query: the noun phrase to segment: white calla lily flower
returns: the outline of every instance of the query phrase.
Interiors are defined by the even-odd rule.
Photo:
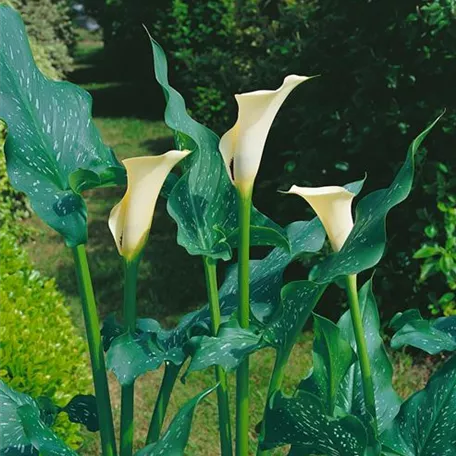
[[[306,200],[317,214],[325,229],[332,247],[336,252],[341,249],[353,228],[354,224],[352,214],[352,204],[355,194],[342,187],[336,186],[329,186],[313,188],[311,187],[300,187],[293,185],[288,192],[283,192],[289,194],[295,194],[300,196]]]
[[[266,140],[271,126],[282,104],[294,88],[310,78],[305,76],[289,75],[284,80],[282,85],[276,90],[262,90],[235,95],[238,106],[238,117],[234,126],[222,136],[219,147],[227,168],[228,173],[233,183],[242,193],[247,194],[252,191],[253,185],[258,172]],[[231,165],[233,161],[233,171],[231,173]]]
[[[134,259],[141,251],[147,239],[151,226],[157,199],[167,176],[176,164],[191,152],[173,150],[161,155],[130,158],[123,161],[127,174],[127,191],[122,199],[111,211],[108,224],[115,241],[119,254],[128,261]]]

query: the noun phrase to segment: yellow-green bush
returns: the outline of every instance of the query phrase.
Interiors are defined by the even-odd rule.
[[[42,395],[49,396],[58,405],[63,406],[77,393],[87,394],[90,390],[90,378],[84,340],[77,334],[61,294],[57,291],[54,280],[43,277],[33,267],[25,251],[17,242],[15,237],[2,228],[0,232],[0,255],[1,259],[0,282],[0,378],[15,390],[26,393],[34,397]],[[75,447],[80,443],[79,426],[70,423],[63,417],[59,417],[56,426],[57,432],[71,445]]]

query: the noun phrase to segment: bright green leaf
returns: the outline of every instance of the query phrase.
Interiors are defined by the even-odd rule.
[[[399,413],[395,419],[380,437],[386,450],[401,456],[452,456],[456,454],[456,357],[452,357],[439,371],[433,375],[424,389],[414,394],[403,404]]]
[[[8,6],[0,5],[0,116],[8,125],[8,134],[5,146],[8,175],[15,188],[27,194],[36,213],[50,226],[62,235],[69,247],[87,242],[87,213],[85,204],[80,194],[81,190],[125,182],[125,173],[112,152],[103,142],[91,118],[91,99],[89,94],[71,83],[47,80],[37,68],[31,53],[24,25],[18,13]]]
[[[189,437],[194,411],[199,402],[216,389],[217,386],[207,389],[186,403],[177,413],[167,430],[158,442],[149,445],[144,448],[135,454],[135,456],[182,456]]]

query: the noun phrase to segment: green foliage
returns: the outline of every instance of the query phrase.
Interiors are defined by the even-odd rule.
[[[41,276],[33,267],[23,249],[18,245],[14,235],[2,229],[0,233],[0,254],[2,261],[0,284],[0,300],[2,304],[0,308],[0,341],[0,378],[17,391],[29,394],[34,397],[49,396],[57,405],[64,406],[75,393],[74,389],[76,384],[79,393],[87,392],[90,387],[90,376],[85,355],[85,345],[73,326],[68,310],[64,304],[62,295],[56,290],[54,281]],[[55,430],[70,446],[77,447],[80,443],[79,427],[69,423],[65,416],[59,416],[55,425]]]
[[[19,236],[23,235],[25,230],[21,227],[11,222],[25,218],[29,216],[30,212],[23,194],[16,191],[12,187],[7,175],[5,156],[3,150],[4,142],[6,138],[6,126],[0,119],[0,229],[6,229],[6,224],[8,224],[8,230],[14,231],[15,235]]]
[[[73,61],[71,57],[71,52],[75,42],[75,36],[72,24],[70,10],[70,2],[66,0],[9,0],[14,7],[20,12],[25,24],[35,60],[37,65],[44,74],[52,79],[61,79],[73,69]]]
[[[135,456],[181,456],[187,444],[190,432],[191,425],[195,409],[199,402],[202,400],[217,388],[216,386],[205,390],[187,402],[178,412],[169,426],[166,432],[158,442],[149,445],[144,448],[135,454]]]
[[[386,430],[381,439],[385,449],[392,450],[395,455],[406,456],[449,456],[455,453],[456,447],[456,427],[454,423],[454,411],[456,407],[456,357],[452,357],[431,379],[425,389],[411,396],[402,406],[400,412],[390,427]]]
[[[414,254],[413,258],[421,260],[421,267],[418,288],[422,293],[427,291],[430,301],[429,308],[433,314],[456,315],[456,179],[453,169],[442,162],[435,165],[435,181],[425,186],[425,191],[435,198],[437,211],[420,210],[418,214],[421,221],[420,225],[425,225],[423,230],[426,240]],[[433,290],[445,289],[445,287],[449,290],[441,295]]]
[[[219,139],[211,130],[191,118],[187,112],[184,98],[169,84],[167,60],[163,50],[151,37],[154,58],[155,76],[164,92],[167,104],[165,112],[165,122],[173,130],[176,147],[181,150],[188,149],[193,151],[187,160],[184,174],[175,185],[168,198],[168,211],[178,225],[178,235],[177,242],[193,255],[204,255],[217,259],[229,260],[232,256],[232,247],[237,241],[238,218],[236,205],[237,201],[236,191],[228,176],[224,162],[218,149]],[[288,243],[280,226],[276,224],[252,207],[251,228],[253,233],[252,242],[261,245],[280,245],[288,247]]]
[[[35,212],[49,225],[64,236],[67,245],[74,246],[87,242],[87,219],[86,206],[79,192],[92,188],[125,181],[125,172],[109,148],[104,145],[91,117],[91,98],[87,92],[69,83],[47,80],[34,64],[23,22],[18,14],[9,7],[0,5],[0,24],[4,38],[0,43],[0,69],[2,73],[0,84],[0,115],[9,125],[8,135],[4,146],[10,180],[16,189],[26,193]],[[16,43],[13,49],[12,41]]]
[[[392,348],[397,349],[407,345],[418,348],[430,354],[436,354],[445,351],[456,351],[456,316],[444,317],[439,318],[434,321],[424,320],[416,309],[410,309],[402,313],[398,313],[391,321],[390,326],[394,329],[395,333],[391,341]]]

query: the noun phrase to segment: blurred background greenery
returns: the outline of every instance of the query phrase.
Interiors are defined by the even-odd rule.
[[[389,185],[413,137],[446,108],[445,116],[426,142],[426,148],[419,158],[415,187],[409,200],[391,213],[388,222],[388,250],[376,273],[375,285],[384,324],[394,312],[417,306],[426,314],[456,314],[456,0],[236,0],[84,0],[10,0],[26,23],[35,59],[47,77],[75,82],[92,93],[94,119],[106,143],[113,147],[119,158],[164,152],[172,145],[171,133],[163,123],[164,98],[154,79],[150,45],[142,23],[168,52],[171,83],[184,94],[193,117],[222,134],[234,123],[236,114],[235,93],[263,88],[275,89],[287,74],[321,75],[296,89],[279,114],[268,139],[254,197],[256,206],[282,225],[314,216],[301,199],[281,196],[276,190],[298,185],[335,185],[359,179],[367,172],[366,192]],[[88,359],[81,354],[83,328],[71,254],[59,237],[32,215],[25,199],[8,185],[2,153],[0,157],[0,289],[1,311],[18,317],[0,318],[0,376],[22,391],[65,398],[73,385],[81,392],[88,389]],[[205,303],[204,275],[200,258],[190,257],[176,243],[176,228],[162,199],[158,205],[150,240],[140,273],[139,314],[160,319],[166,325],[173,325],[184,313]],[[101,189],[87,193],[90,217],[88,250],[101,317],[122,307],[122,267],[106,223],[109,211],[121,197],[124,189]],[[407,351],[393,357],[399,373],[394,383],[404,397],[423,384],[439,359],[426,356],[413,360]],[[189,448],[189,455],[215,454],[208,442],[214,442],[216,408],[210,404],[202,407]],[[161,375],[159,371],[142,380],[138,399],[139,429],[145,430]],[[265,365],[272,362],[271,352],[256,354],[254,416],[259,416],[267,381]],[[287,388],[303,377],[311,362],[308,352],[311,334],[305,333],[290,373]],[[344,305],[339,289],[333,285],[316,311],[337,319]],[[210,374],[196,374],[172,404],[172,410],[213,380]],[[306,258],[286,270],[286,280],[303,278],[311,262]],[[82,441],[75,428],[60,422],[60,431],[74,447]],[[24,353],[34,348],[41,354],[27,358],[28,369],[22,369],[16,347],[22,343]],[[26,338],[16,339],[25,324],[18,315],[25,310],[30,325]],[[55,332],[40,330],[55,312]],[[74,365],[62,372],[61,361],[73,353]],[[55,349],[55,336],[67,332],[61,351]],[[90,440],[83,453],[94,454],[95,440]],[[33,347],[36,336],[44,343]],[[264,250],[254,250],[255,257],[264,254]],[[225,264],[218,271],[222,282]],[[68,329],[68,323],[76,327],[75,333]],[[43,377],[44,358],[48,366]]]

